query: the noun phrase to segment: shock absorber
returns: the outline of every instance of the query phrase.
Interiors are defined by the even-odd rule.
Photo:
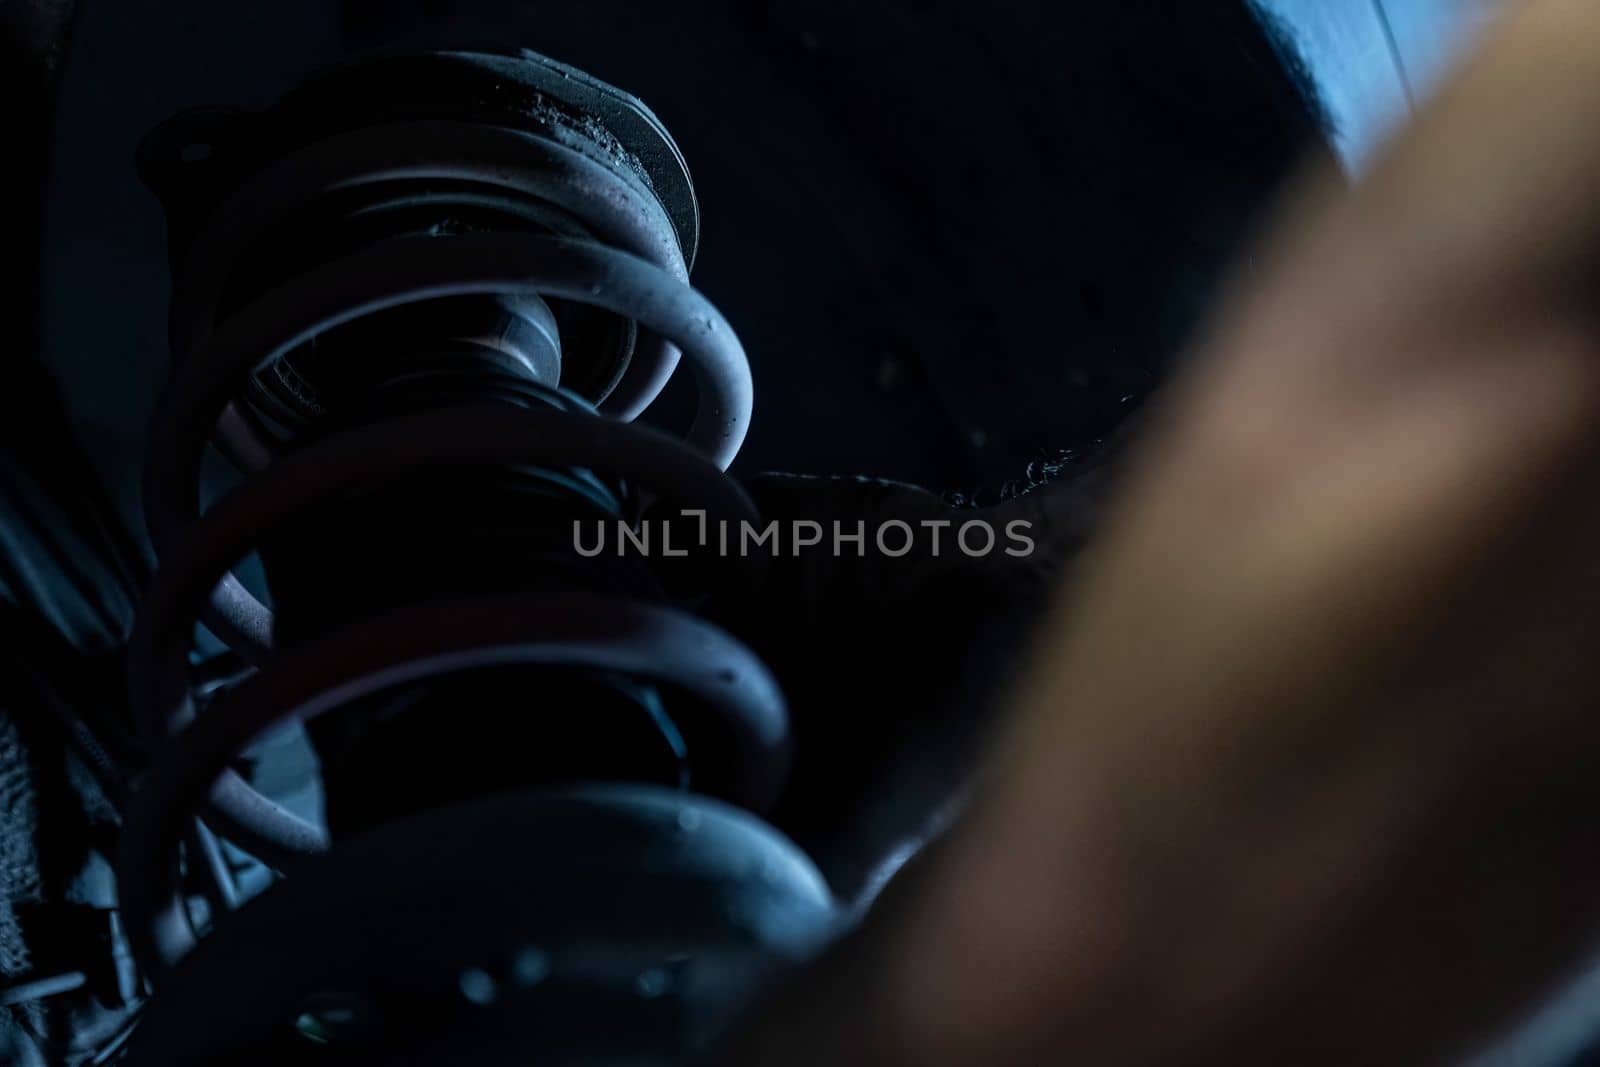
[[[166,207],[174,269],[171,378],[154,425],[145,486],[146,524],[162,565],[141,609],[131,661],[130,697],[152,761],[127,819],[119,872],[122,918],[154,994],[132,1054],[139,1063],[679,1063],[705,1048],[766,974],[809,951],[831,930],[834,908],[820,874],[794,845],[758,818],[784,782],[789,724],[779,687],[749,649],[688,611],[685,598],[752,589],[762,574],[758,554],[699,560],[670,582],[641,554],[583,552],[575,534],[588,523],[636,525],[669,508],[696,510],[705,523],[756,523],[753,503],[724,472],[744,438],[753,400],[749,367],[731,326],[687,281],[698,237],[698,208],[682,156],[657,119],[633,97],[533,53],[433,52],[368,59],[311,79],[265,113],[191,112],[147,138],[140,169]],[[185,905],[196,819],[286,877],[199,936]],[[260,793],[238,769],[238,757],[270,730],[305,723],[321,765],[327,825],[308,821]],[[683,361],[699,387],[699,410],[683,441],[635,422]],[[192,662],[200,623],[252,670],[213,696],[198,691]],[[242,475],[234,488],[202,507],[205,459],[213,447]],[[260,598],[232,573],[254,554],[269,594]]]

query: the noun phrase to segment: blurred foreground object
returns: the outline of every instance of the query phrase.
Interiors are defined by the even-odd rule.
[[[1204,342],[1205,359],[1171,391],[1110,515],[1045,633],[977,799],[934,856],[891,887],[872,920],[738,1048],[735,1062],[917,1064],[1425,1063],[1478,1049],[1581,965],[1600,927],[1600,655],[1600,570],[1592,560],[1600,529],[1600,331],[1593,293],[1600,209],[1600,10],[1582,0],[1522,4],[1351,197],[1324,175],[1312,177]]]

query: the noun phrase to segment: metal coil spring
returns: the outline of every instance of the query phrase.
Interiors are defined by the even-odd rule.
[[[379,691],[472,669],[512,665],[586,668],[691,694],[725,733],[732,760],[701,775],[702,787],[757,813],[773,802],[787,769],[788,723],[780,689],[758,659],[736,639],[668,603],[578,588],[429,597],[408,604],[402,590],[366,618],[338,618],[315,639],[277,648],[273,613],[231,573],[241,560],[289,527],[341,499],[439,474],[513,468],[590,475],[582,490],[620,514],[630,492],[704,510],[711,522],[756,522],[750,498],[723,473],[743,441],[753,401],[750,371],[737,337],[717,309],[686,283],[693,242],[643,174],[612,145],[572,147],[570,130],[516,128],[479,119],[425,118],[362,123],[318,134],[229,186],[196,230],[181,260],[173,302],[174,372],[154,427],[145,488],[146,519],[162,565],[140,612],[132,653],[131,699],[153,757],[127,822],[119,870],[122,912],[140,963],[158,981],[194,950],[177,857],[198,813],[221,835],[279,870],[330,848],[326,833],[254,789],[231,765],[253,740],[284,721],[309,722]],[[305,434],[293,356],[338,331],[394,312],[464,298],[547,301],[603,310],[623,324],[604,336],[634,350],[610,366],[589,366],[587,396],[525,381],[529,403],[455,402]],[[197,709],[190,660],[196,622],[202,622],[257,671]],[[682,354],[696,377],[701,405],[685,442],[631,422],[660,394]],[[201,457],[213,444],[248,475],[241,485],[201,513]],[[717,579],[739,589],[760,580],[759,557],[723,560]],[[414,232],[418,204],[473,223]]]

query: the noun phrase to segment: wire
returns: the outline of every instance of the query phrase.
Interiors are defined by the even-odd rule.
[[[39,1000],[73,991],[83,987],[88,982],[83,972],[74,971],[58,975],[15,983],[0,988],[0,1006],[13,1006]]]
[[[1373,8],[1386,41],[1386,45],[1396,69],[1405,97],[1409,112],[1415,114],[1417,102],[1407,70],[1403,55],[1384,0],[1372,0]]]

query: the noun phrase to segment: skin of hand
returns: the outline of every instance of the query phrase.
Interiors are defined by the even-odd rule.
[[[888,890],[868,920],[733,1042],[732,1063],[924,1064],[1439,1063],[1483,1041],[1595,951],[1600,922],[1600,468],[1600,8],[1590,0],[1533,0],[1510,11],[1481,52],[1352,194],[1311,175],[1258,258],[1252,289],[1236,288],[1202,341],[1192,372],[1170,389],[1092,546],[1038,636],[972,805],[944,840]]]

